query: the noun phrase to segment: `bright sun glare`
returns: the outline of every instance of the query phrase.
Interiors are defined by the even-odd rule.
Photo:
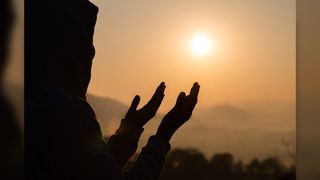
[[[192,39],[190,43],[190,47],[193,54],[197,56],[204,56],[209,54],[212,49],[212,43],[211,39],[207,36],[203,34],[196,34]]]

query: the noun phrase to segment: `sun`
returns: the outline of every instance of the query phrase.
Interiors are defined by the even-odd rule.
[[[192,54],[194,54],[196,56],[205,56],[209,54],[212,50],[213,46],[211,39],[206,35],[202,33],[198,33],[200,34],[197,34],[191,39],[190,46]]]

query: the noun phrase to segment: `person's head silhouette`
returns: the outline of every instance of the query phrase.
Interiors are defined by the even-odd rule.
[[[33,19],[25,30],[30,34],[29,37],[32,41],[27,41],[26,48],[26,59],[28,59],[26,66],[29,83],[27,89],[32,87],[31,93],[37,93],[39,89],[47,89],[61,92],[68,95],[85,98],[85,96],[91,75],[91,66],[95,51],[93,44],[93,34],[98,8],[88,1],[84,0],[80,1],[68,0],[55,2],[43,0],[44,2],[33,5],[29,13],[30,19]],[[72,7],[80,7],[78,8],[70,8]]]

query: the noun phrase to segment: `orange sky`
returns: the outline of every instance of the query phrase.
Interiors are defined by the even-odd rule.
[[[295,87],[296,63],[295,59],[296,43],[295,0],[223,0],[163,0],[159,1],[139,0],[91,0],[100,8],[98,18],[95,35],[96,56],[94,60],[91,83],[89,89],[90,93],[119,100],[128,104],[136,94],[141,95],[143,103],[151,96],[158,83],[165,81],[167,85],[166,97],[160,110],[166,110],[172,106],[180,90],[188,91],[194,80],[201,84],[201,92],[199,100],[199,106],[209,106],[214,104],[225,103],[273,101],[295,102]],[[213,41],[216,47],[215,52],[201,58],[192,56],[189,46],[191,38],[199,32],[207,34]],[[23,43],[19,40],[13,40],[13,47],[12,60],[7,71],[13,81],[23,82]],[[16,0],[18,5],[17,27],[23,27],[23,19],[22,0]],[[17,28],[16,34],[14,39],[23,39],[23,28]]]
[[[173,104],[175,98],[180,90],[187,91],[194,81],[198,81],[201,85],[200,106],[206,106],[219,103],[230,102],[265,101],[276,101],[295,102],[295,38],[296,34],[295,21],[295,0],[270,0],[266,1],[254,0],[230,0],[226,1],[214,0],[164,0],[160,1],[138,0],[133,1],[129,0],[118,1],[114,0],[95,0],[93,1],[99,8],[99,12],[95,35],[96,56],[94,60],[92,81],[90,85],[89,92],[99,95],[114,98],[129,104],[135,94],[140,94],[143,101],[150,97],[158,83],[165,81],[167,85],[166,96],[163,109]],[[215,53],[211,53],[206,57],[193,57],[188,47],[190,39],[199,32],[203,32],[208,35],[216,45]]]
[[[163,112],[171,108],[180,90],[187,91],[195,80],[201,84],[201,89],[198,106],[203,107],[222,104],[232,105],[240,103],[259,104],[263,107],[254,107],[253,110],[258,109],[261,114],[252,121],[246,121],[240,126],[241,118],[235,118],[228,112],[218,116],[202,114],[206,109],[199,109],[193,114],[198,123],[188,123],[176,136],[172,145],[185,147],[183,143],[186,134],[194,133],[195,141],[189,141],[192,145],[210,154],[214,151],[231,151],[240,157],[245,157],[235,148],[244,146],[241,140],[249,143],[247,149],[253,149],[253,152],[245,152],[255,157],[259,156],[264,149],[267,156],[274,152],[274,148],[283,152],[280,136],[276,133],[271,134],[264,132],[271,129],[276,132],[280,128],[285,133],[295,131],[296,57],[296,15],[295,0],[166,0],[157,1],[143,0],[91,0],[100,8],[95,33],[94,44],[96,49],[89,92],[96,95],[112,98],[128,104],[137,93],[142,97],[142,104],[151,97],[156,87],[162,80],[167,83],[166,96],[160,109]],[[15,0],[19,6],[17,12],[17,23],[13,38],[11,59],[8,70],[8,76],[12,81],[22,84],[23,80],[23,30],[23,0]],[[190,50],[190,39],[199,32],[205,33],[215,44],[215,52],[203,57],[194,57]],[[231,127],[231,135],[227,135],[223,130],[227,126]],[[203,129],[196,131],[201,124],[206,128],[210,127],[206,133]],[[148,136],[156,130],[149,127],[150,132],[143,136]],[[248,128],[243,131],[237,131],[243,127]],[[221,133],[227,140],[221,140]],[[265,141],[270,145],[265,148]],[[248,138],[256,138],[249,142]],[[245,109],[246,106],[238,106]],[[261,147],[256,149],[251,147]]]

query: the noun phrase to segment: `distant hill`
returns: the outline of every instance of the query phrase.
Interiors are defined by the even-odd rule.
[[[233,105],[225,104],[220,104],[222,105],[218,105],[211,107],[203,109],[198,109],[194,114],[194,118],[199,120],[198,121],[198,125],[202,125],[212,127],[227,127],[234,126],[238,128],[243,124],[246,125],[253,122],[255,117],[254,113],[249,110],[244,109]]]
[[[225,104],[213,106],[208,108],[196,109],[191,120],[183,128],[177,132],[172,141],[172,147],[194,147],[199,149],[205,153],[208,157],[214,153],[223,152],[231,152],[236,156],[245,160],[249,160],[254,157],[266,157],[272,155],[278,156],[287,162],[291,161],[287,155],[287,150],[283,143],[284,140],[290,140],[294,139],[295,124],[294,105],[282,103],[248,103],[250,104],[235,105]],[[104,98],[92,95],[88,95],[88,100],[94,108],[102,130],[105,135],[109,135],[113,133],[119,125],[121,118],[123,118],[129,106],[111,98]],[[146,126],[140,142],[140,148],[145,144],[149,136],[155,133],[163,114],[158,114],[155,119],[151,120]]]
[[[250,112],[235,106],[230,105],[226,104],[222,105],[215,106],[213,107],[208,110],[207,109],[207,113],[209,113],[215,116],[219,116],[223,115],[224,117],[229,119],[230,118],[231,120],[237,118],[245,119],[249,119],[252,118],[253,114],[250,113]]]
[[[272,155],[278,156],[287,162],[290,162],[287,150],[283,143],[284,139],[294,143],[295,139],[295,104],[283,103],[250,102],[252,103],[234,104],[222,104],[204,108],[196,108],[191,120],[178,131],[173,138],[171,143],[173,147],[177,147],[188,148],[186,147],[196,148],[202,151],[209,157],[214,153],[225,152],[231,152],[237,157],[246,161],[254,157],[268,157]],[[111,98],[101,97],[92,94],[88,94],[87,99],[94,109],[104,135],[108,136],[114,133],[128,109],[128,105]],[[23,117],[23,93],[23,88],[16,86],[11,86],[8,89],[12,101],[16,106],[20,117]],[[146,125],[139,144],[139,149],[145,144],[149,136],[155,133],[163,114],[157,114],[157,116]],[[23,126],[23,118],[20,118],[21,125]]]
[[[124,115],[128,109],[129,106],[125,105],[125,104],[118,101],[110,98],[106,98],[100,97],[90,94],[86,96],[88,97],[87,98],[88,102],[93,106],[96,112],[96,115],[107,120],[115,118],[118,118]]]
[[[112,133],[117,128],[119,123],[120,123],[121,118],[123,118],[129,106],[125,105],[125,104],[113,99],[109,98],[99,97],[88,93],[87,98],[88,102],[90,103],[94,110],[101,127],[102,130],[105,135],[108,135]]]

